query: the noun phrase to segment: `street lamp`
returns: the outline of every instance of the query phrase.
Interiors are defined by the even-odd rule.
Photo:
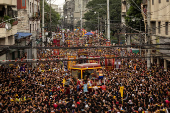
[[[95,14],[98,13],[98,39],[99,37],[99,12],[94,12]]]

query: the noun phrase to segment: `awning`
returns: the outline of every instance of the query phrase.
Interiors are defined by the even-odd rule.
[[[33,35],[31,33],[19,32],[18,32],[14,35],[15,37],[15,39],[19,39],[27,37]]]

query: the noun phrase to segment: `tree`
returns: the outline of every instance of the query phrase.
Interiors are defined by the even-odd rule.
[[[45,27],[49,30],[50,30],[49,26],[50,28],[50,6],[49,5],[45,0],[44,5],[44,10],[45,14],[44,15],[44,19]],[[51,21],[52,29],[51,27],[52,31],[55,31],[55,29],[57,25],[59,22],[58,20],[60,19],[60,16],[58,12],[56,12],[52,7],[51,10]],[[41,9],[40,11],[42,12],[42,0],[41,1],[40,3]]]
[[[142,0],[128,0],[128,2],[130,5],[129,10],[128,8],[126,19],[126,23],[127,25],[132,27],[133,28],[140,30],[140,28],[141,26],[141,30],[144,31],[145,30],[144,26],[144,22],[142,21],[143,19],[141,12],[141,10],[139,9],[141,5]],[[134,19],[136,20],[133,20]]]
[[[107,4],[106,6],[107,0],[93,0],[89,2],[88,3],[86,6],[89,10],[88,12],[84,14],[84,19],[86,20],[85,25],[86,29],[95,30],[97,29],[98,21],[98,13],[99,11],[100,24],[100,28],[103,28],[99,30],[102,31],[105,27],[105,21],[107,14]],[[110,0],[110,13],[111,27],[111,31],[114,31],[115,30],[113,24],[114,23],[120,23],[121,21],[121,0]],[[106,4],[104,5],[99,5],[101,4]],[[96,13],[96,14],[94,13],[95,11]]]

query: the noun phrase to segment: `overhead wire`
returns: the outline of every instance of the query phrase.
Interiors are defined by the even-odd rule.
[[[40,49],[38,50],[43,49],[66,49],[64,50],[73,49],[84,49],[99,48],[124,48],[133,47],[137,47],[141,45],[126,45],[121,46],[123,45],[108,46],[88,46],[84,47],[86,46],[71,47],[46,47],[48,46],[43,47],[31,46],[21,46],[7,45],[0,45],[0,47],[12,49],[30,49],[28,48],[36,49]],[[149,44],[144,44],[142,45],[143,47],[146,46],[151,46],[166,45],[170,45],[170,43],[163,43],[159,44],[153,44],[147,45]],[[170,49],[168,48],[162,48],[165,49]],[[161,47],[160,49],[162,49]]]
[[[93,58],[84,58],[72,59],[68,59],[62,58],[64,59],[59,58],[61,59],[56,58],[52,58],[43,60],[39,59],[35,60],[37,59],[32,60],[34,59],[30,59],[33,61],[27,60],[26,62],[25,60],[21,61],[12,61],[0,62],[0,64],[14,64],[23,63],[21,64],[26,63],[39,63],[37,62],[42,63],[52,62],[67,61],[74,61],[89,60],[96,60],[111,59],[120,59],[125,58],[123,59],[136,58],[147,58],[149,57],[137,56],[121,56],[119,57],[107,57]],[[165,57],[169,58],[170,56],[164,56],[160,55],[162,56],[155,56],[158,57]]]
[[[140,7],[139,9],[139,7],[134,1],[135,0],[130,0],[132,1],[133,1],[133,2],[140,11],[144,14],[145,14],[146,18],[147,16],[143,11]],[[158,29],[161,27],[154,27]],[[170,4],[169,2],[168,6]],[[161,26],[165,27],[162,25],[161,25]],[[152,29],[154,29],[153,27]],[[170,32],[169,30],[168,32]],[[139,31],[138,30],[138,32],[139,32]]]
[[[162,10],[166,8],[166,7],[170,5],[170,3],[168,4],[167,5],[162,7],[159,9],[155,11],[150,12],[152,13],[157,12]]]

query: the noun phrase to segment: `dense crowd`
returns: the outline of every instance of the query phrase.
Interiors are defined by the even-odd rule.
[[[125,56],[130,56],[134,58],[126,59],[121,59],[121,68],[110,71],[103,68],[103,78],[98,85],[97,80],[89,79],[83,81],[72,77],[70,71],[63,71],[63,62],[50,62],[42,63],[40,62],[36,64],[36,67],[33,67],[28,64],[17,64],[10,66],[2,65],[0,69],[0,112],[3,113],[66,113],[135,113],[170,113],[170,73],[169,69],[166,73],[162,67],[157,67],[153,65],[151,69],[147,71],[145,59],[135,58],[137,55],[126,51],[122,49],[118,48],[116,49],[104,49],[99,52],[95,49],[87,49],[91,55],[99,55],[104,57],[107,54],[113,54],[118,57],[122,55]],[[51,56],[53,51],[44,50],[38,52],[38,57],[41,58],[55,57],[56,56]],[[124,86],[123,97],[121,97],[120,90],[120,86]],[[95,86],[99,85],[101,86],[99,87],[90,88],[89,86]],[[63,84],[63,79],[65,79],[67,83]],[[84,88],[86,84],[88,86],[86,91]],[[75,54],[75,51],[67,51],[74,54]]]

